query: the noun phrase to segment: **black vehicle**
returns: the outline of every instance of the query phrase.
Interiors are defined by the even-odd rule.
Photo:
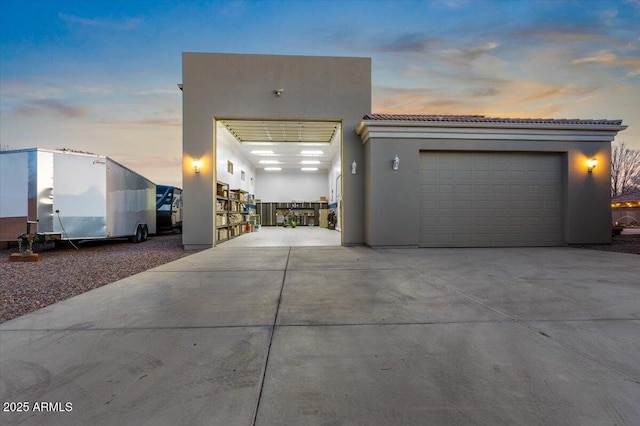
[[[182,189],[173,186],[157,185],[156,188],[156,225],[157,233],[169,233],[175,230],[182,233]]]

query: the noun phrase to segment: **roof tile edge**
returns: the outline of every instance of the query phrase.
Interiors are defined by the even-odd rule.
[[[527,124],[586,125],[609,125],[618,126],[622,125],[622,120],[594,119],[573,119],[525,118],[511,118],[489,117],[482,115],[432,115],[418,114],[414,115],[408,114],[389,114],[373,113],[363,115],[363,120],[376,121],[443,122],[476,123]]]

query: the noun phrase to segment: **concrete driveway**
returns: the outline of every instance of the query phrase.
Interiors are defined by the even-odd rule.
[[[218,248],[204,251],[43,309],[0,325],[0,424],[111,425],[440,425],[461,424],[640,425],[640,267],[639,256],[569,248],[475,249],[371,249],[362,247]],[[26,403],[29,412],[5,412],[13,410]]]

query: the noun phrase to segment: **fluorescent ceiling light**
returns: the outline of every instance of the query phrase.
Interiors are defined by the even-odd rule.
[[[301,161],[301,164],[320,164],[320,161],[316,160],[305,160]]]
[[[279,164],[280,162],[276,160],[260,160],[259,163],[264,164]]]
[[[306,155],[322,155],[324,151],[320,150],[303,150],[302,149],[301,154]]]
[[[264,170],[269,171],[278,171],[283,170],[279,167],[265,167]]]
[[[271,150],[253,150],[252,149],[251,154],[262,155],[270,155],[275,153]]]
[[[319,168],[311,167],[304,167],[300,169],[303,171],[317,171],[318,169]]]

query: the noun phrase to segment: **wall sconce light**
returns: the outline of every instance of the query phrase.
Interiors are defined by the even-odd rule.
[[[275,96],[279,97],[283,95],[284,89],[282,88],[278,89],[274,89],[273,92],[275,95]]]
[[[356,174],[357,170],[357,164],[355,160],[354,160],[351,165],[351,172],[354,176]]]
[[[193,160],[192,165],[194,169],[195,173],[200,173],[200,169],[202,165],[202,161],[200,160]]]
[[[588,171],[590,174],[597,165],[598,165],[598,161],[597,158],[593,157],[592,159],[588,160],[587,164],[588,166]]]
[[[393,158],[392,168],[395,172],[396,171],[399,169],[399,162],[400,160],[398,156],[396,155],[394,159]]]

